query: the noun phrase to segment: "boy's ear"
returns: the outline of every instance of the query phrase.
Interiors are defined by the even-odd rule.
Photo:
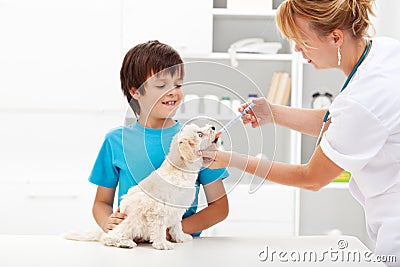
[[[139,99],[140,94],[139,90],[135,89],[137,88],[132,87],[129,91],[129,92],[134,99],[137,100]]]

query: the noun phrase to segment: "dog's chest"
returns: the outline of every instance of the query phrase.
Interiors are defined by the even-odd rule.
[[[180,172],[166,173],[161,170],[157,170],[147,179],[142,184],[142,188],[146,191],[152,193],[153,197],[161,202],[177,207],[182,207],[186,209],[191,205],[194,200],[196,192],[195,181],[197,177],[197,174],[191,173],[184,173]]]
[[[183,214],[185,213],[186,209],[182,208],[174,207],[166,207],[164,210],[164,214],[163,218],[164,220],[164,224],[168,227],[172,226],[181,221],[182,219]]]

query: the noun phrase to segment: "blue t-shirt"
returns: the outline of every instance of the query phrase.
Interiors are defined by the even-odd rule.
[[[116,128],[112,130],[107,134],[99,153],[89,178],[89,181],[99,186],[110,188],[116,188],[118,185],[118,206],[120,205],[121,197],[126,194],[130,187],[135,186],[152,172],[160,167],[169,151],[172,139],[176,133],[178,133],[182,126],[178,121],[172,127],[158,129],[146,128],[136,122],[128,126]],[[182,217],[185,218],[197,212],[198,196],[200,184],[204,185],[219,179],[225,178],[230,174],[224,169],[210,170],[212,169],[202,168],[199,173],[196,183],[196,192],[195,199],[191,206]]]

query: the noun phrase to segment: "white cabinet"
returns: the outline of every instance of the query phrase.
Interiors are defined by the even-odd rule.
[[[10,183],[0,183],[0,210],[2,214],[2,220],[0,223],[0,234],[59,234],[66,233],[70,231],[85,231],[98,229],[91,215],[91,208],[93,201],[96,188],[87,183],[74,183],[57,181],[41,183],[30,183],[21,181]]]
[[[212,6],[212,0],[204,0],[200,1],[192,0],[176,0],[166,1],[152,0],[148,1],[132,0],[122,0],[122,27],[123,51],[127,51],[136,44],[152,40],[156,40],[171,45],[183,55],[188,54],[205,54],[211,52]]]
[[[232,188],[228,194],[230,211],[227,219],[211,228],[204,231],[203,236],[260,236],[283,235],[295,235],[296,216],[296,202],[294,197],[296,189],[278,185],[271,185],[267,184],[262,186],[254,193],[249,193],[249,185],[241,184]]]
[[[367,233],[364,211],[361,205],[351,196],[346,183],[333,183],[317,192],[313,192],[301,190],[300,195],[300,216],[299,235],[319,235],[328,233],[333,230],[339,230],[342,234],[356,236],[373,251],[374,245]]]

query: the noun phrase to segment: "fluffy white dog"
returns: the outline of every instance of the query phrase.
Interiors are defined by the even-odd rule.
[[[83,234],[68,234],[64,237],[68,239],[83,241],[98,241],[107,246],[114,246],[124,248],[132,248],[137,245],[133,240],[151,241],[153,248],[165,250],[173,249],[174,245],[166,239],[166,230],[168,229],[173,242],[184,242],[192,240],[192,236],[182,231],[181,219],[184,213],[194,200],[196,190],[195,183],[199,171],[202,165],[202,159],[198,154],[198,150],[207,148],[215,138],[215,127],[207,125],[201,128],[194,124],[186,126],[178,133],[174,137],[171,143],[170,151],[161,166],[136,186],[129,189],[127,194],[123,196],[120,205],[120,211],[128,215],[121,223],[107,233],[102,232]]]

